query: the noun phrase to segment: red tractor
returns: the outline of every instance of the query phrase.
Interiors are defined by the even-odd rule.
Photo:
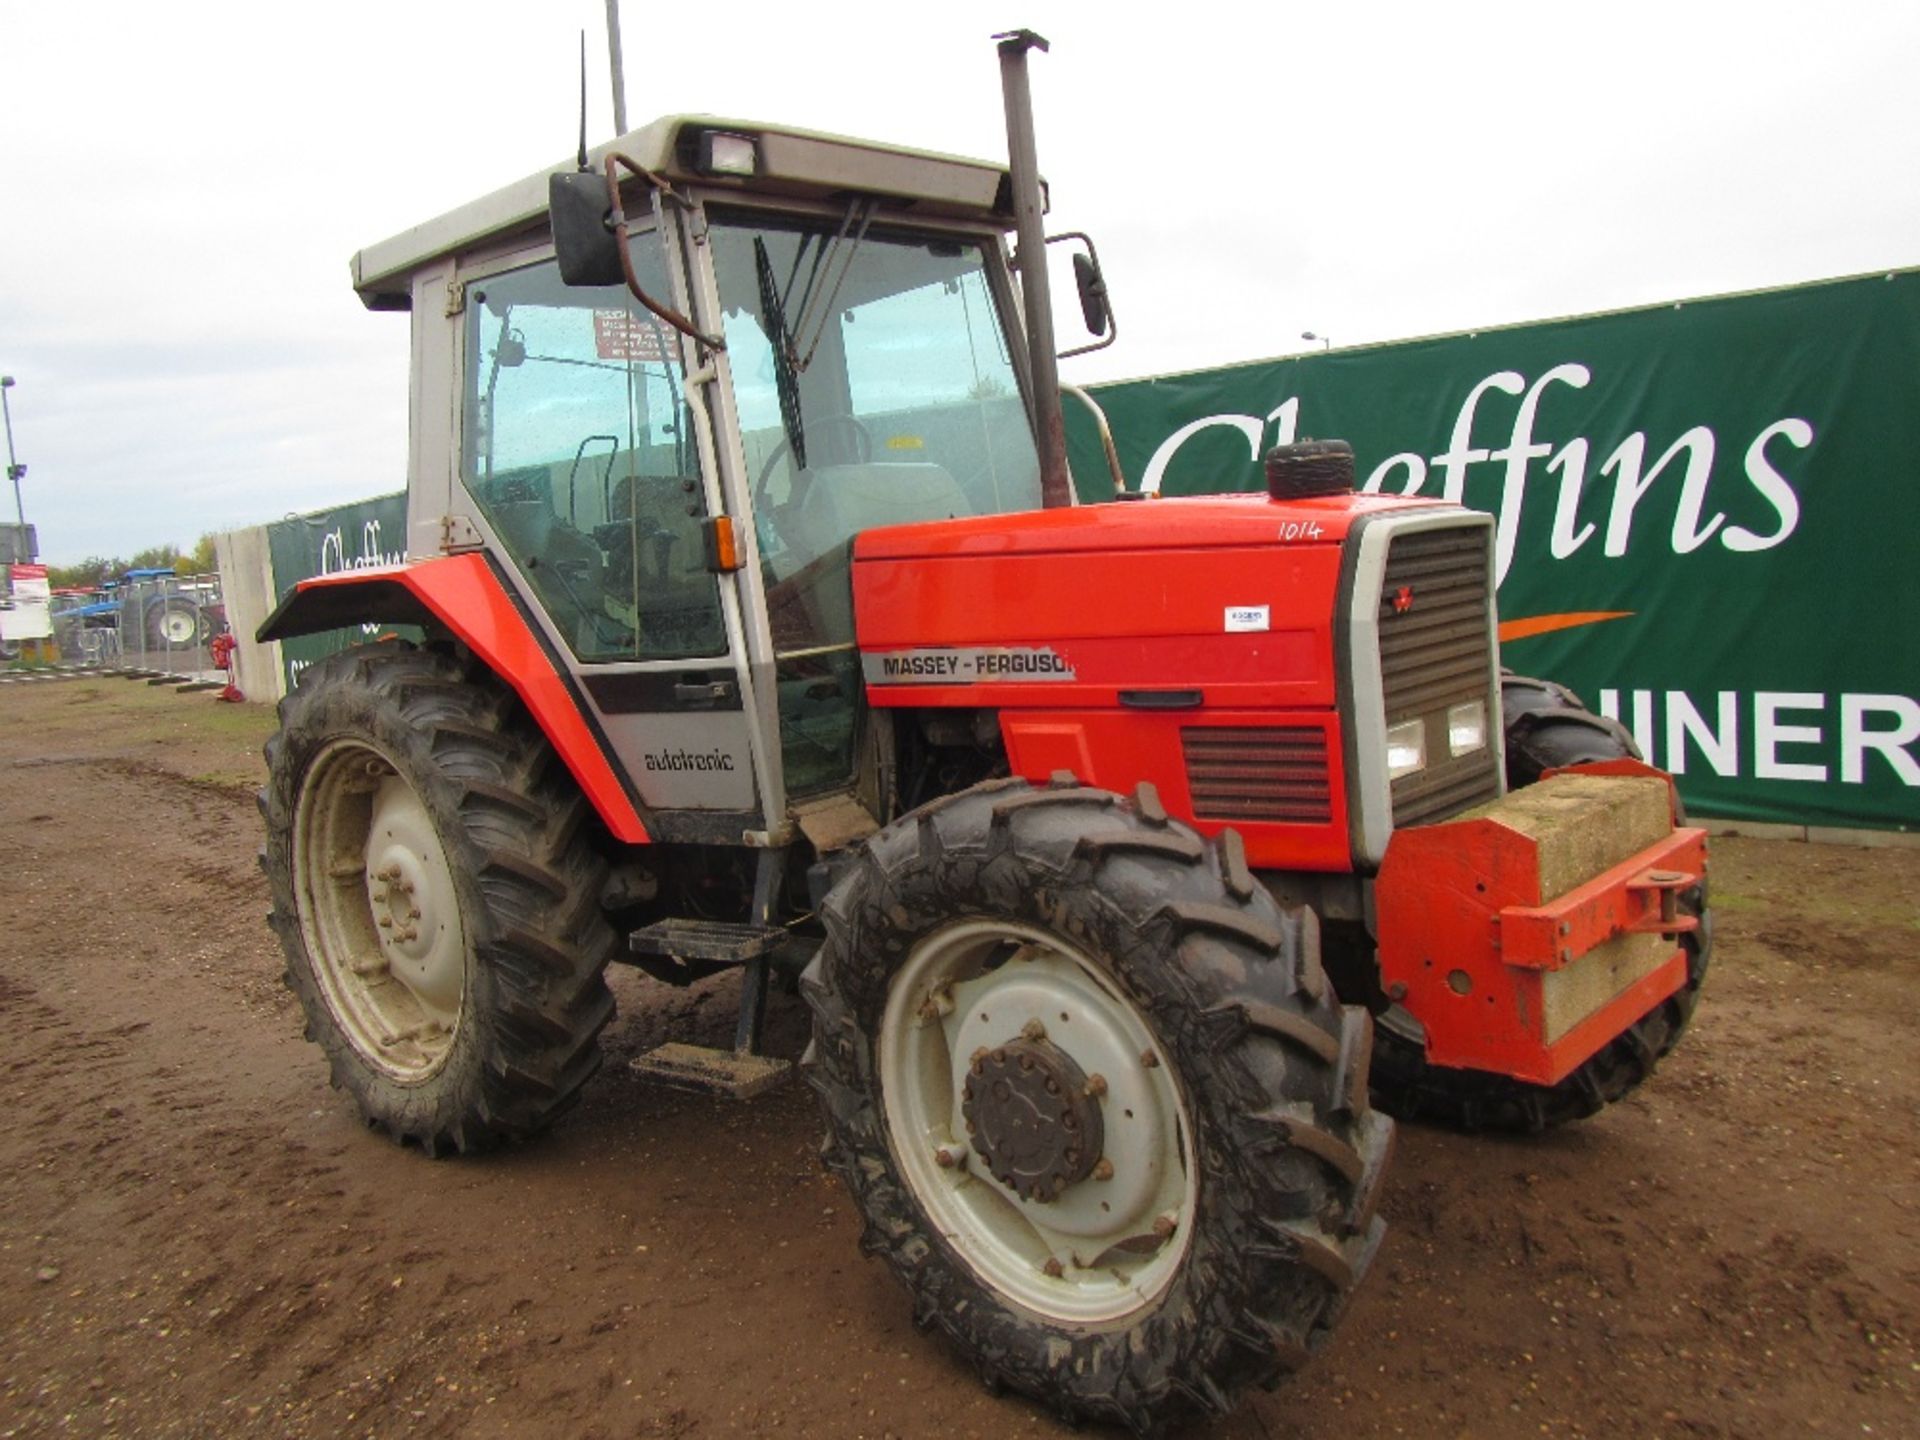
[[[986,1377],[1071,1415],[1152,1429],[1186,1412],[1221,1413],[1321,1345],[1377,1250],[1392,1112],[1531,1129],[1594,1111],[1640,1082],[1685,1026],[1705,967],[1704,835],[1680,823],[1671,785],[1566,692],[1499,671],[1487,516],[1437,501],[1356,494],[1342,445],[1287,446],[1268,457],[1269,494],[1075,504],[1065,465],[1021,33],[1003,40],[1011,166],[716,118],[669,118],[358,254],[353,279],[368,306],[413,317],[408,561],[302,582],[260,630],[266,640],[357,624],[421,626],[425,644],[371,643],[311,666],[282,706],[264,801],[274,921],[314,1038],[370,1123],[437,1155],[536,1133],[577,1099],[614,1006],[602,972],[617,959],[682,984],[736,966],[743,976],[735,1047],[664,1046],[636,1066],[661,1077],[747,1095],[791,1069],[759,1045],[770,978],[794,976],[813,1014],[806,1070],[826,1117],[826,1164],[844,1179],[922,1324],[945,1332]],[[1075,265],[1094,332],[1110,328],[1097,264]]]

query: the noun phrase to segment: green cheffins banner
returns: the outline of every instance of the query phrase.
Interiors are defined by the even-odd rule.
[[[1915,829],[1920,812],[1920,554],[1920,269],[1092,387],[1109,415],[1129,484],[1168,495],[1263,489],[1259,456],[1276,443],[1309,438],[1349,440],[1363,489],[1450,498],[1495,515],[1504,662],[1517,671],[1560,680],[1632,729],[1650,760],[1677,774],[1687,803],[1700,815],[1828,826]],[[1110,493],[1094,427],[1069,409],[1070,454],[1084,500]]]
[[[269,554],[276,589],[281,600],[303,579],[399,562],[405,558],[406,498],[403,492],[343,505],[330,510],[290,517],[267,526]],[[287,689],[291,692],[302,669],[323,657],[389,633],[419,639],[416,627],[368,625],[292,638],[281,645]]]

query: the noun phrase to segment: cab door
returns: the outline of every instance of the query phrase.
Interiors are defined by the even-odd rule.
[[[545,247],[462,265],[461,436],[457,484],[472,507],[474,522],[618,763],[656,839],[740,841],[743,832],[765,828],[770,776],[751,716],[751,683],[737,587],[709,559],[709,522],[728,513],[700,377],[689,377],[689,340],[656,318],[623,287],[567,287]],[[632,236],[633,265],[647,293],[687,303],[678,224],[670,215]]]

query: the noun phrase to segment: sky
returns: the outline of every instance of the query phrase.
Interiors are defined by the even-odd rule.
[[[1309,329],[1340,347],[1920,265],[1920,5],[1723,3],[1238,5],[998,0],[993,6],[627,2],[623,8],[629,125],[684,111],[782,122],[1001,160],[1005,142],[993,32],[1025,24],[1053,42],[1031,62],[1041,161],[1053,198],[1052,228],[1089,230],[1098,242],[1121,330],[1115,347],[1061,367],[1077,383],[1216,366],[1310,349]],[[333,4],[0,0],[0,348],[26,513],[52,563],[138,550],[400,488],[405,484],[407,318],[364,311],[347,280],[354,251],[571,155],[577,125],[579,32],[588,31],[590,137],[613,134],[603,0],[392,0],[377,9]]]

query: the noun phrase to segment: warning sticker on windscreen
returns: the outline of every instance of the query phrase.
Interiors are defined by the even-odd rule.
[[[658,364],[677,363],[677,355],[670,349],[667,328],[652,317],[619,310],[595,310],[593,314],[596,354],[599,359],[609,361]]]

